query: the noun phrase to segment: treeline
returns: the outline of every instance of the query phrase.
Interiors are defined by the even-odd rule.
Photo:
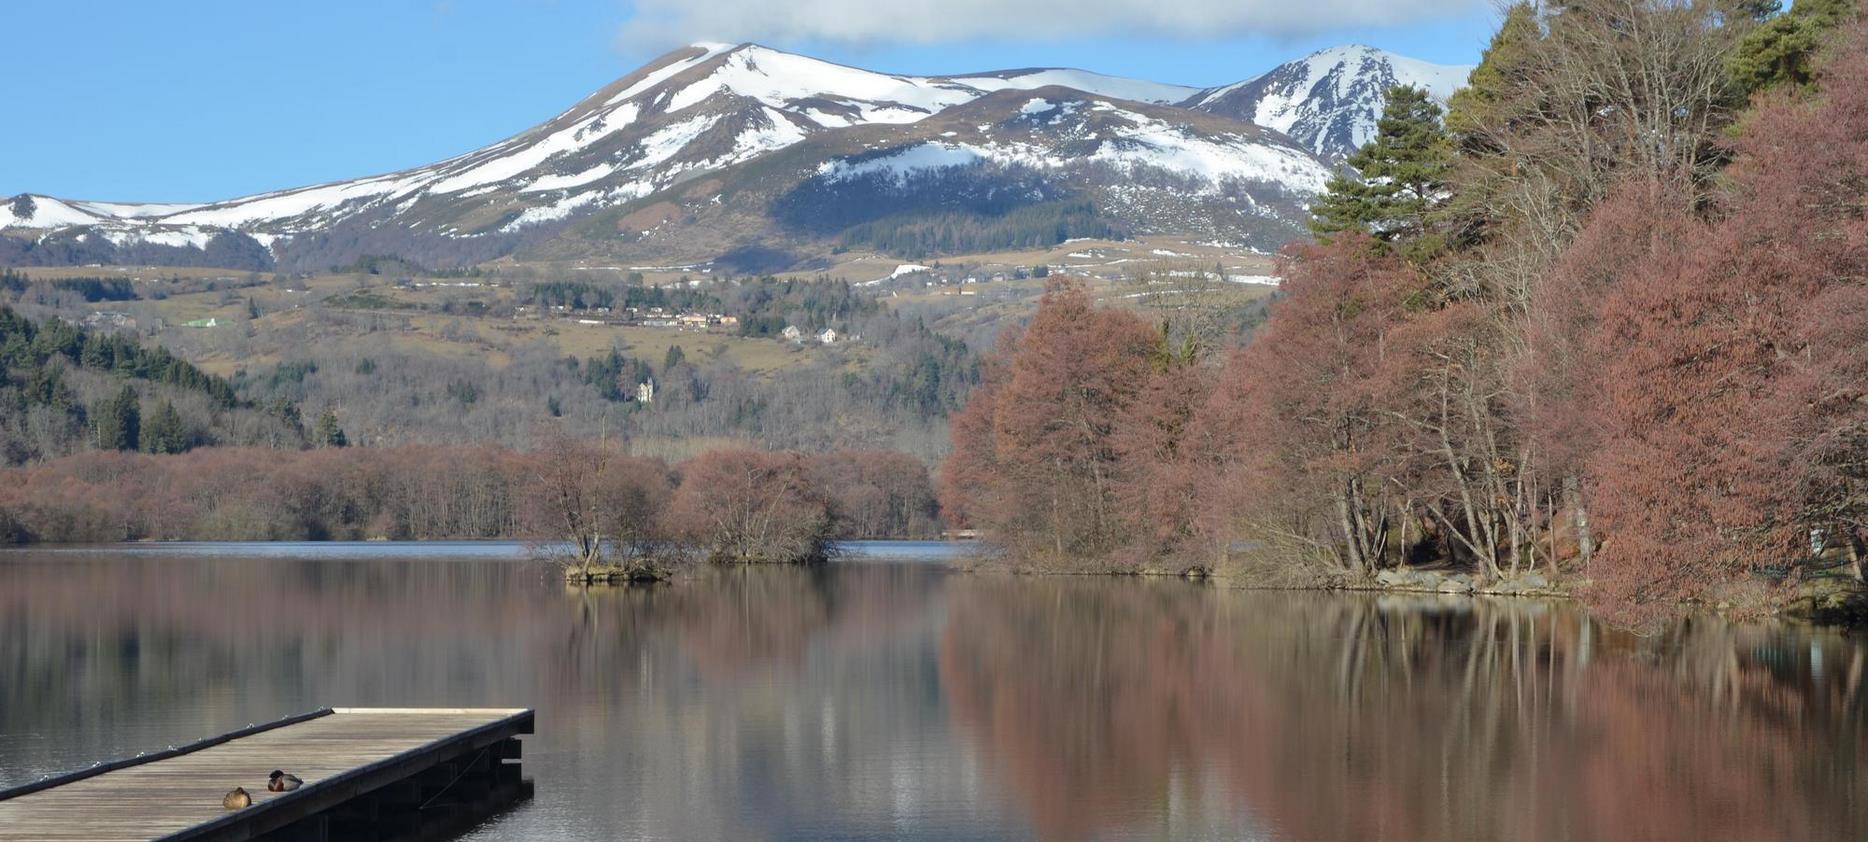
[[[904,453],[848,451],[809,455],[747,450],[719,450],[672,465],[657,459],[627,456],[589,444],[554,438],[539,450],[522,452],[490,447],[328,448],[290,452],[259,448],[205,448],[177,455],[89,452],[0,472],[0,538],[17,543],[146,540],[312,540],[525,538],[558,543],[596,534],[606,553],[615,548],[662,553],[677,551],[738,560],[790,561],[821,555],[831,539],[930,538],[940,535],[938,509],[925,465]]]
[[[100,236],[87,236],[83,230],[68,229],[48,233],[35,239],[0,237],[0,266],[65,266],[130,265],[184,267],[214,267],[245,271],[271,271],[275,265],[272,253],[248,234],[230,231],[219,231],[202,247],[168,245],[139,240],[119,244]],[[14,213],[20,213],[20,203],[32,204],[31,198],[22,196],[15,202]]]
[[[742,278],[701,287],[684,280],[672,284],[643,285],[637,274],[635,282],[607,283],[580,281],[549,281],[532,283],[521,298],[540,308],[562,307],[578,311],[634,308],[643,313],[656,308],[668,313],[714,313],[737,317],[739,336],[777,337],[787,325],[816,331],[828,327],[845,327],[856,317],[876,314],[883,308],[873,295],[861,293],[844,280],[821,276],[807,280],[766,276]]]
[[[846,249],[866,247],[912,259],[943,255],[1049,248],[1072,238],[1122,239],[1127,233],[1100,215],[1091,201],[1059,201],[1028,204],[996,214],[945,210],[907,212],[852,226],[840,235],[839,246]]]
[[[1045,247],[1076,237],[1119,238],[1126,232],[1097,213],[1094,205],[1041,170],[1025,166],[980,162],[971,165],[899,172],[888,169],[854,175],[822,175],[807,179],[772,203],[773,218],[790,229],[821,236],[836,237],[841,248],[872,248],[907,258]],[[894,148],[853,159],[855,163],[902,153]]]
[[[1868,182],[1868,60],[1852,3],[1739,4],[1580,0],[1548,8],[1516,5],[1447,116],[1419,91],[1394,90],[1374,140],[1316,206],[1320,241],[1282,256],[1280,298],[1248,346],[1225,356],[1120,311],[1096,309],[1078,286],[1055,284],[1030,328],[997,351],[982,387],[954,424],[954,451],[942,473],[949,512],[988,529],[1026,556],[1125,567],[1165,564],[1210,567],[1244,554],[1353,580],[1416,561],[1449,561],[1495,581],[1537,570],[1581,577],[1592,600],[1630,620],[1661,615],[1688,599],[1761,607],[1783,597],[1770,583],[1838,572],[1859,580],[1868,518],[1868,345],[1868,243],[1860,185]]]
[[[671,311],[720,311],[726,306],[711,291],[694,288],[688,284],[646,285],[641,283],[639,273],[634,273],[636,282],[607,284],[581,281],[546,281],[532,284],[526,294],[530,303],[541,308],[562,307],[572,310],[614,309],[635,308],[645,310],[656,308]]]
[[[88,277],[67,277],[50,280],[49,285],[51,289],[75,293],[89,304],[104,301],[128,301],[140,298],[130,280],[122,278]],[[17,296],[32,288],[33,280],[26,275],[5,269],[0,269],[0,288]]]

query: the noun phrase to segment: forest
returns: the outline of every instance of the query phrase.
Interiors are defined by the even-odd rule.
[[[939,472],[948,519],[983,529],[1031,565],[1104,570],[1249,570],[1266,582],[1351,585],[1422,565],[1464,570],[1480,582],[1560,578],[1613,618],[1642,623],[1699,602],[1744,611],[1767,611],[1824,580],[1859,593],[1868,520],[1868,207],[1868,43],[1852,0],[1689,2],[1682,0],[1577,0],[1511,6],[1471,80],[1444,111],[1420,91],[1394,89],[1375,136],[1314,206],[1316,239],[1281,254],[1282,287],[1266,321],[1244,343],[1094,305],[1080,282],[1056,281],[1022,334],[1004,337],[984,365],[984,381],[953,421],[953,449]]]

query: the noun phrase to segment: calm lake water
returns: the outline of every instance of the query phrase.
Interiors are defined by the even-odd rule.
[[[1835,631],[1695,621],[1646,638],[1608,630],[1566,605],[1526,601],[1230,591],[1186,582],[958,574],[941,565],[942,545],[861,545],[850,559],[821,567],[725,569],[674,586],[577,592],[503,544],[193,545],[0,553],[0,787],[322,706],[531,706],[539,715],[524,756],[538,796],[473,833],[472,839],[791,838],[1187,838],[1307,840],[1856,840],[1868,838],[1868,649]]]

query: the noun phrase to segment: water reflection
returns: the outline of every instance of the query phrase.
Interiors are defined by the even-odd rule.
[[[540,784],[537,801],[476,832],[476,838],[1136,837],[1310,839],[1851,839],[1868,837],[1864,647],[1833,632],[1698,621],[1644,639],[1605,629],[1563,605],[1224,591],[1185,583],[956,575],[930,564],[865,562],[818,567],[717,570],[681,586],[587,592],[566,589],[545,571],[512,562],[128,556],[105,553],[0,557],[0,786],[322,705],[531,705],[541,713],[525,762]]]
[[[1186,835],[1212,830],[1215,816],[1271,836],[1299,839],[1861,839],[1868,833],[1868,786],[1861,777],[1864,649],[1831,633],[1696,621],[1647,640],[1607,630],[1572,610],[1535,602],[1293,595],[1227,596],[1182,589],[1052,580],[1028,583],[1015,594],[984,580],[955,584],[941,662],[954,713],[972,738],[998,747],[1010,785],[1047,837]]]

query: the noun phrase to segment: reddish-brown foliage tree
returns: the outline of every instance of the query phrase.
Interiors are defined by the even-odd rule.
[[[1839,525],[1851,532],[1859,521],[1844,501],[1859,496],[1862,453],[1862,350],[1849,342],[1862,330],[1848,319],[1859,312],[1868,257],[1862,185],[1868,182],[1868,60],[1858,36],[1825,73],[1814,102],[1784,92],[1761,104],[1736,141],[1738,157],[1728,172],[1730,187],[1715,223],[1684,237],[1680,249],[1636,265],[1604,302],[1600,328],[1592,349],[1603,362],[1605,443],[1593,463],[1607,538],[1599,574],[1601,597],[1636,615],[1663,610],[1675,598],[1705,596],[1760,565],[1791,565],[1808,553],[1809,529]]]
[[[828,554],[834,528],[830,499],[810,480],[808,461],[798,454],[739,449],[713,450],[680,465],[681,482],[667,510],[668,524],[676,538],[715,561],[787,563],[822,559]]]
[[[1010,377],[1007,369],[1014,349],[1018,346],[1023,331],[1014,327],[1000,333],[995,349],[981,360],[982,383],[970,393],[967,403],[949,418],[951,450],[940,466],[937,488],[942,517],[953,527],[975,528],[993,522],[990,516],[996,507],[995,495],[999,492],[994,419],[1000,399],[1001,386]]]
[[[1208,469],[1224,492],[1213,495],[1204,523],[1228,533],[1248,532],[1294,540],[1319,548],[1345,572],[1365,573],[1379,564],[1396,509],[1390,479],[1400,468],[1402,429],[1378,398],[1388,389],[1382,379],[1388,336],[1401,324],[1406,298],[1420,283],[1414,271],[1396,257],[1378,255],[1361,239],[1343,235],[1327,245],[1302,248],[1283,259],[1283,297],[1273,306],[1271,318],[1247,348],[1230,360],[1216,390],[1197,418],[1197,435],[1221,451]]]
[[[1152,559],[1174,559],[1193,567],[1210,569],[1216,559],[1215,548],[1202,542],[1198,526],[1200,501],[1207,492],[1200,469],[1202,452],[1190,446],[1189,436],[1195,416],[1210,394],[1215,372],[1204,363],[1203,350],[1190,337],[1176,341],[1168,325],[1163,325],[1145,382],[1139,394],[1120,417],[1111,437],[1121,465],[1113,488],[1117,508],[1129,545],[1124,549],[1133,564]]]
[[[522,527],[530,537],[554,542],[568,541],[574,557],[566,560],[587,578],[593,566],[606,558],[627,567],[632,574],[654,575],[655,555],[669,544],[660,514],[674,491],[668,467],[660,460],[622,455],[605,446],[556,435],[549,437],[544,448],[532,455],[521,511]]]
[[[1002,339],[984,385],[954,421],[954,449],[942,471],[950,507],[1025,557],[1067,563],[1102,560],[1126,540],[1117,500],[1122,464],[1113,436],[1149,380],[1151,355],[1159,339],[1142,319],[1127,311],[1096,307],[1080,281],[1058,277],[1050,282],[1034,319],[1022,335]]]
[[[858,539],[901,538],[937,538],[940,533],[939,512],[928,470],[919,460],[898,451],[865,450],[835,452],[810,457],[808,471],[811,482],[831,500],[839,536]]]
[[[1531,288],[1523,325],[1527,350],[1513,375],[1521,402],[1518,417],[1562,495],[1562,506],[1568,511],[1571,540],[1585,566],[1592,561],[1595,533],[1589,518],[1587,474],[1589,461],[1602,441],[1603,360],[1587,345],[1598,328],[1602,304],[1630,267],[1676,252],[1697,224],[1688,211],[1695,199],[1683,186],[1640,179],[1625,183],[1590,214],[1587,224],[1541,282]]]
[[[130,540],[309,540],[515,538],[576,545],[575,557],[659,567],[681,555],[666,510],[675,495],[675,476],[664,463],[565,438],[526,454],[490,447],[329,448],[313,451],[207,448],[170,456],[94,451],[0,473],[0,542],[88,542]],[[829,523],[835,537],[923,537],[938,530],[927,471],[918,461],[900,454],[868,451],[851,454],[758,455],[758,459],[782,464],[780,489],[799,489],[805,520],[815,529]],[[700,486],[717,478],[717,460],[696,459],[686,465],[691,501],[729,493]],[[826,521],[831,511],[853,513]],[[711,536],[697,546],[713,548]]]

